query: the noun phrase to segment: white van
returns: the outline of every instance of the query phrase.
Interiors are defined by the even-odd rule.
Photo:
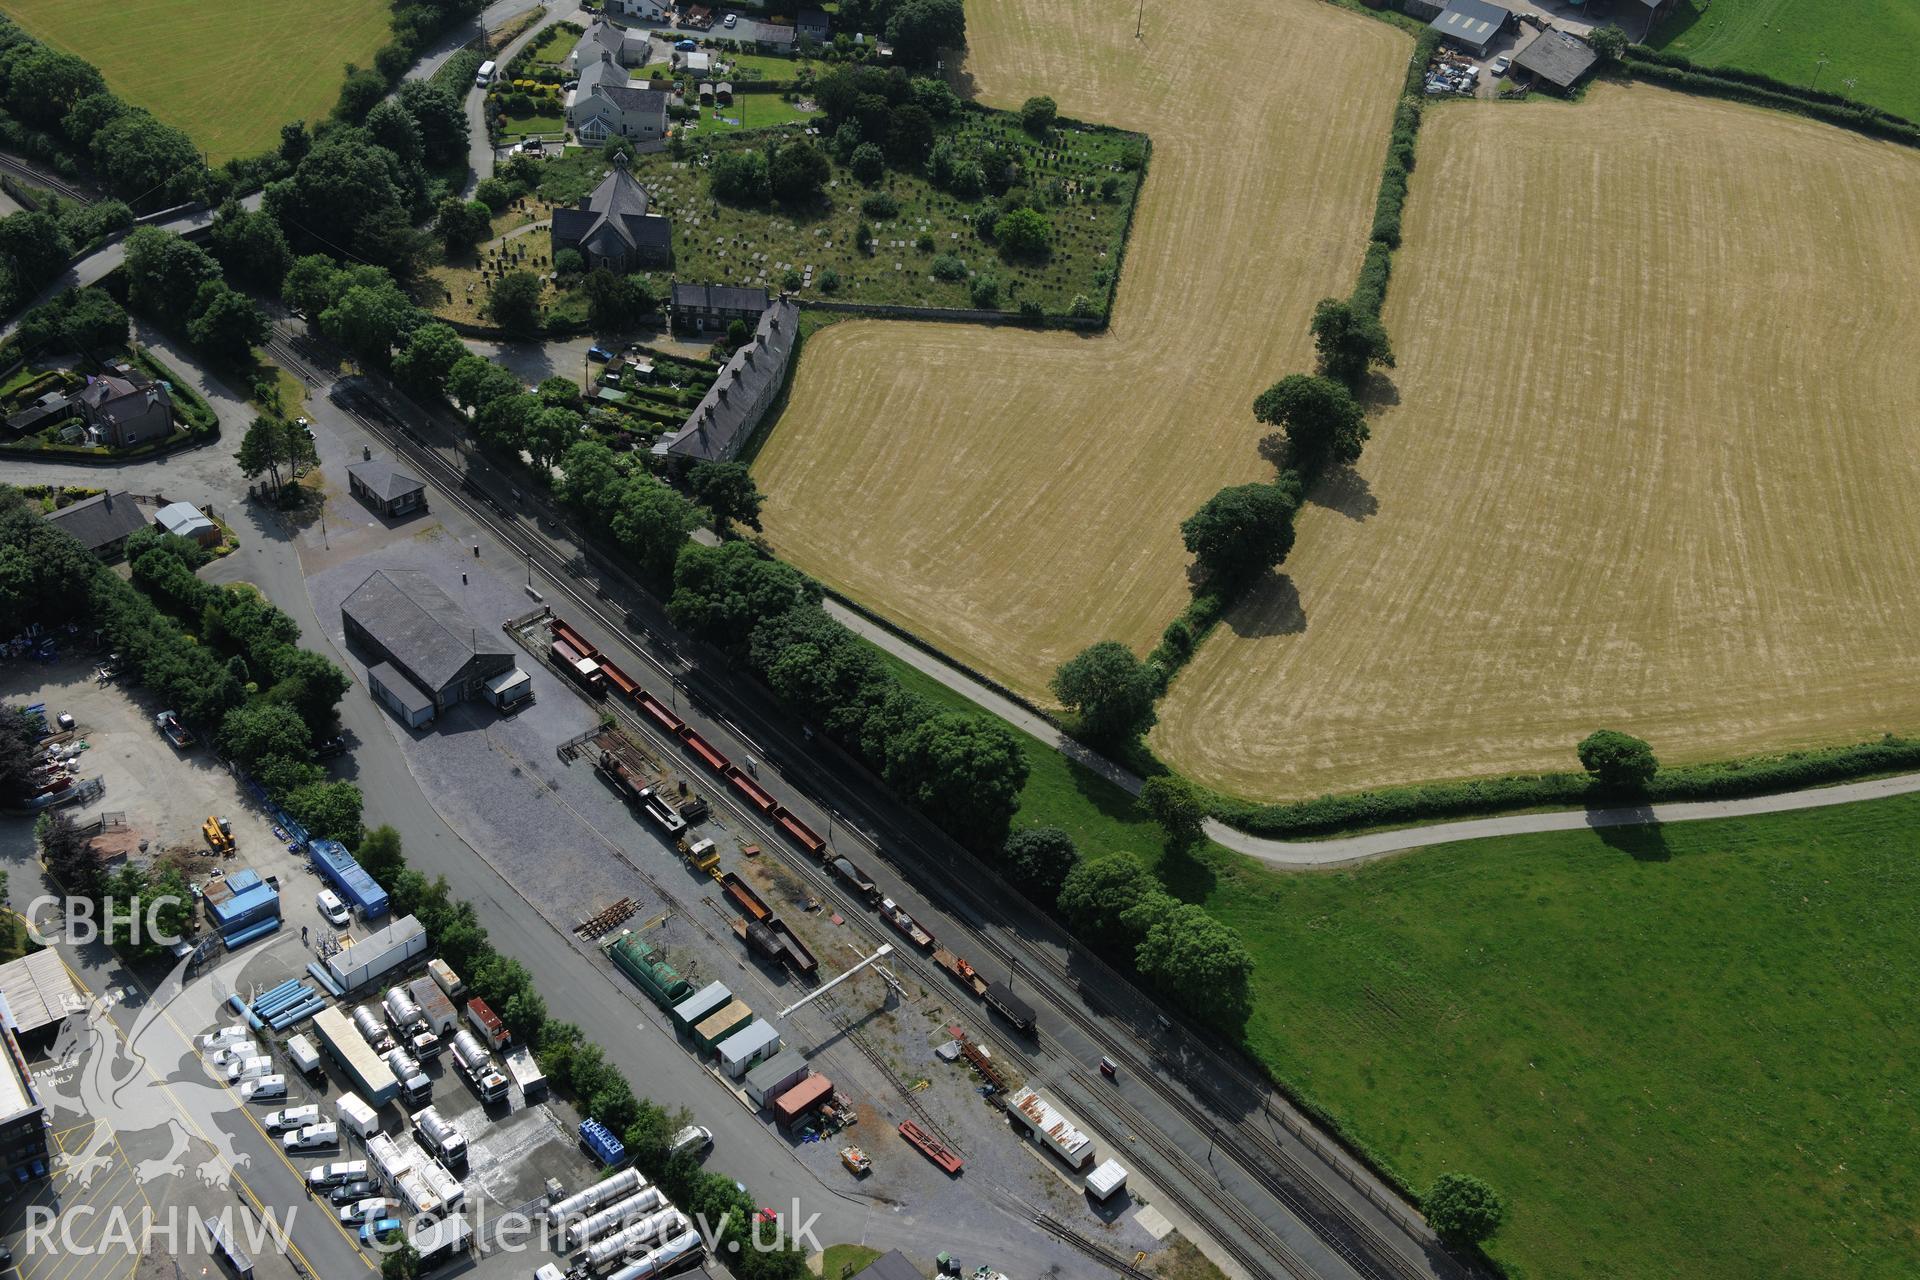
[[[270,1131],[295,1130],[320,1122],[320,1108],[316,1103],[301,1106],[286,1108],[268,1113],[263,1119],[262,1124]]]
[[[234,1062],[260,1056],[260,1046],[250,1038],[242,1038],[219,1045],[207,1052],[207,1061],[213,1066],[223,1068],[230,1066]]]
[[[669,1156],[677,1155],[684,1151],[701,1151],[712,1145],[713,1139],[711,1131],[703,1126],[688,1126],[675,1134],[670,1144]]]
[[[322,889],[316,895],[316,905],[321,915],[331,924],[337,927],[344,927],[351,923],[351,913],[340,897],[332,889]]]
[[[233,1059],[228,1062],[226,1068],[227,1079],[231,1083],[256,1080],[273,1073],[273,1060],[265,1055]]]
[[[496,65],[494,61],[489,60],[482,63],[476,72],[475,85],[482,88],[488,87],[493,79]]]
[[[289,1152],[303,1151],[339,1145],[338,1126],[331,1122],[316,1123],[285,1134],[281,1138],[284,1149]]]
[[[213,1033],[199,1036],[199,1046],[204,1051],[211,1052],[239,1044],[251,1043],[251,1035],[245,1023],[232,1023]]]
[[[325,1188],[365,1179],[368,1174],[368,1163],[364,1159],[326,1164],[311,1171],[308,1176],[308,1184],[315,1189]]]
[[[284,1074],[275,1073],[244,1081],[240,1086],[240,1094],[243,1100],[249,1102],[261,1102],[283,1100],[287,1093],[287,1082]]]

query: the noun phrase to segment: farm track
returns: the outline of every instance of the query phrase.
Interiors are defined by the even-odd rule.
[[[1268,1139],[1235,1125],[1231,1132],[1209,1120],[1202,1109],[1152,1072],[1153,1048],[1132,1033],[1129,1047],[1083,1010],[1073,978],[1040,946],[1025,948],[1019,957],[977,931],[974,938],[1004,960],[1019,960],[1028,976],[1045,971],[1049,1001],[1078,1029],[1198,1129],[1214,1131],[1219,1150],[1318,1235],[1338,1257],[1362,1259],[1356,1273],[1374,1280],[1430,1275],[1408,1263],[1380,1234],[1314,1186],[1303,1165]],[[590,615],[612,634],[629,635],[632,629],[579,584],[594,556],[563,556],[539,536],[507,523],[462,469],[415,433],[377,415],[342,405],[363,426],[424,471],[441,492],[527,560],[571,599],[568,607]],[[720,787],[708,792],[710,801],[809,885],[824,902],[834,903],[848,921],[859,920],[875,937],[884,936],[870,914],[820,864],[794,850],[781,832]],[[1260,1228],[1252,1237],[1283,1272],[1299,1280],[1318,1273],[1229,1194],[1203,1196],[1168,1186],[1197,1223],[1210,1224],[1217,1213],[1237,1222],[1247,1218]],[[946,901],[963,901],[972,920],[995,919],[998,913],[976,881],[935,859],[922,860],[921,871],[937,876]],[[1156,1151],[1183,1178],[1204,1189],[1216,1180],[1211,1171],[1149,1125],[1137,1124],[1140,1134],[1153,1133]],[[277,328],[267,344],[269,353],[315,386],[328,378],[307,356],[303,343]],[[616,699],[607,703],[621,723],[666,758],[678,758],[681,744]],[[948,991],[951,979],[911,947],[896,947],[893,960],[930,991]],[[1242,1240],[1215,1237],[1254,1275],[1279,1274]],[[660,675],[687,691],[682,678],[639,636],[631,647]],[[860,840],[863,855],[896,870],[873,839],[842,819],[839,834]],[[1004,1036],[995,1042],[1029,1062],[1047,1062]],[[938,1125],[915,1104],[916,1115],[945,1141]],[[1052,1056],[1074,1059],[1049,1035]],[[1261,1160],[1273,1161],[1282,1174],[1261,1168]],[[986,1009],[975,1009],[976,1020],[987,1023]],[[657,886],[653,876],[636,867],[643,879]],[[744,740],[753,738],[722,718]]]

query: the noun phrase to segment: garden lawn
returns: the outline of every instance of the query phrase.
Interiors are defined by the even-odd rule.
[[[1920,796],[1796,813],[1600,833],[1561,833],[1447,845],[1338,874],[1281,874],[1209,844],[1197,859],[1158,867],[1171,888],[1237,929],[1257,959],[1249,1047],[1274,1075],[1333,1112],[1351,1135],[1416,1188],[1448,1169],[1485,1176],[1507,1197],[1513,1215],[1489,1251],[1516,1277],[1889,1277],[1910,1275],[1920,1163],[1908,1138],[1920,1121],[1908,1068],[1920,1055],[1908,994],[1920,983]],[[1032,768],[1014,825],[1053,824],[1071,831],[1084,854],[1131,851],[1159,864],[1159,831],[1120,790],[1016,730]],[[901,683],[944,707],[970,708],[961,696],[883,653]]]
[[[563,67],[568,56],[581,38],[580,33],[557,25],[548,30],[533,47],[529,56],[529,61]]]
[[[1704,63],[1760,72],[1786,82],[1845,94],[1913,120],[1920,120],[1920,0],[1711,0],[1682,0],[1649,39],[1654,47]]]
[[[214,164],[277,146],[280,127],[293,119],[319,121],[333,108],[349,62],[367,67],[391,31],[388,0],[36,0],[7,0],[5,12],[34,36],[95,63],[114,92],[194,137]]]
[[[820,71],[824,64],[796,59],[757,54],[729,54],[722,55],[729,68],[728,77],[736,81],[757,81],[787,82],[794,80],[805,70]]]
[[[732,104],[702,108],[698,120],[687,122],[682,128],[689,141],[695,141],[701,134],[731,133],[797,125],[819,120],[822,114],[819,110],[804,109],[774,93],[736,94]]]
[[[510,112],[503,116],[502,141],[507,143],[516,142],[525,137],[537,134],[550,139],[564,135],[566,131],[564,115],[557,111],[536,110],[525,115],[515,115]]]

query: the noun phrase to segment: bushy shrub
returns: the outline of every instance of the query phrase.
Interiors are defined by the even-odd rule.
[[[875,192],[862,199],[861,210],[866,216],[883,221],[890,220],[899,214],[899,205],[894,196],[886,192]]]
[[[951,282],[963,280],[967,277],[968,271],[966,262],[957,256],[950,254],[940,254],[933,259],[930,270],[934,277],[940,280]]]

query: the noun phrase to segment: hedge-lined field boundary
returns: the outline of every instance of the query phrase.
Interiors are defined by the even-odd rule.
[[[1636,79],[1682,91],[1723,98],[1798,114],[1857,133],[1920,148],[1920,126],[1905,118],[1833,93],[1792,85],[1763,74],[1734,69],[1699,65],[1684,57],[1655,50],[1645,45],[1629,45],[1619,65]]]

